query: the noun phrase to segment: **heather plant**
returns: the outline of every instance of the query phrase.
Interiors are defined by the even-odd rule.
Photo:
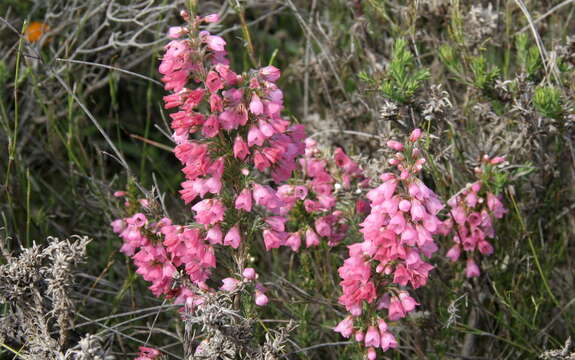
[[[6,278],[0,358],[135,359],[374,359],[571,358],[573,305],[573,120],[574,40],[571,1],[425,1],[374,0],[166,1],[29,0],[0,2],[0,147],[0,208]],[[66,238],[73,232],[94,239],[78,252],[45,234]]]

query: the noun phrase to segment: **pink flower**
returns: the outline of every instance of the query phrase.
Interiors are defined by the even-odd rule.
[[[183,27],[178,26],[176,27],[170,27],[168,33],[168,38],[175,39],[179,38],[180,37],[187,32],[187,31],[188,30]]]
[[[285,243],[286,234],[285,233],[267,229],[266,228],[263,232],[263,238],[266,251],[268,251],[275,248],[278,248]]]
[[[218,244],[222,244],[223,240],[223,234],[219,225],[217,224],[216,224],[207,231],[206,238],[210,244],[214,245]]]
[[[338,324],[334,329],[334,331],[339,332],[343,337],[348,338],[350,337],[353,332],[353,320],[351,316],[348,316],[339,323]]]
[[[255,302],[257,306],[266,306],[269,300],[267,296],[261,291],[256,289],[255,292]]]
[[[373,326],[369,326],[367,331],[365,335],[365,346],[368,347],[376,347],[376,348],[380,346],[380,336],[379,332],[377,328]]]
[[[496,157],[495,157],[490,160],[490,164],[495,165],[502,163],[506,160],[504,159],[506,158],[498,156]]]
[[[208,23],[215,23],[219,21],[219,15],[217,14],[211,14],[204,17],[203,20],[204,21]]]
[[[410,135],[409,140],[412,142],[416,142],[422,136],[422,132],[421,129],[417,128],[415,129],[414,129]]]
[[[405,291],[401,291],[399,294],[399,298],[403,307],[406,312],[410,312],[414,310],[417,305],[420,305]]]
[[[278,80],[280,76],[280,70],[273,66],[268,66],[261,69],[260,68],[260,73],[266,81],[274,82]]]
[[[459,258],[460,257],[461,249],[459,245],[455,245],[451,248],[450,248],[446,255],[452,262],[456,262]]]
[[[271,216],[264,219],[267,224],[274,230],[279,232],[283,232],[285,229],[285,224],[287,220],[288,219],[282,216]]]
[[[223,244],[229,246],[230,246],[235,249],[239,247],[241,240],[240,232],[238,223],[230,229],[226,235],[223,240]]]
[[[492,254],[494,250],[492,245],[487,241],[485,240],[483,240],[478,242],[478,248],[481,254],[486,255],[490,255]]]
[[[238,135],[235,140],[234,143],[233,149],[234,157],[239,158],[237,159],[244,160],[249,154],[249,149],[247,145],[241,136]]]
[[[199,202],[192,207],[192,210],[196,211],[195,220],[199,223],[205,225],[213,225],[223,220],[224,216],[225,208],[223,204],[220,200],[216,199],[207,199]]]
[[[226,42],[222,37],[218,36],[210,35],[206,35],[203,39],[203,40],[211,50],[218,52],[220,51],[224,51],[225,49]]]
[[[391,140],[387,142],[387,146],[392,149],[398,151],[402,151],[404,150],[404,146],[403,144],[399,142],[394,140]]]
[[[386,331],[381,334],[381,347],[383,351],[386,351],[391,348],[396,348],[398,344],[393,334],[390,333]]]
[[[249,268],[245,268],[242,273],[242,276],[247,280],[255,280],[257,276],[256,270],[250,267]]]
[[[301,237],[299,232],[294,232],[296,233],[291,233],[288,237],[285,243],[285,245],[290,247],[294,252],[298,251],[301,245]]]
[[[223,81],[216,71],[210,71],[207,76],[206,81],[206,85],[208,89],[211,93],[215,93],[217,91],[221,89],[223,89],[224,85]]]
[[[370,360],[376,360],[377,356],[377,354],[374,348],[373,347],[369,347],[367,353],[367,359]]]
[[[264,109],[261,100],[258,96],[254,94],[251,99],[251,101],[249,107],[251,113],[255,115],[259,115],[263,113]]]
[[[219,288],[222,290],[230,292],[233,292],[237,287],[240,282],[239,280],[233,278],[227,277],[229,278],[224,278],[222,281],[223,285]]]
[[[204,124],[202,130],[202,134],[208,138],[210,138],[216,136],[219,132],[219,121],[216,115],[210,115]]]
[[[252,208],[252,194],[251,192],[248,188],[244,188],[237,197],[235,201],[235,208],[243,210],[247,212],[250,212]]]
[[[257,126],[252,126],[248,132],[248,146],[251,147],[255,145],[260,146],[262,146],[265,140],[265,137]]]
[[[496,218],[502,218],[508,211],[501,202],[495,195],[491,193],[487,193],[487,203],[489,210],[491,210]]]
[[[479,277],[480,273],[480,269],[472,258],[468,258],[467,261],[466,272],[466,276],[469,278],[475,277]]]
[[[398,297],[395,296],[391,297],[391,298],[388,310],[388,316],[389,320],[394,321],[396,321],[406,316],[406,311],[403,306],[402,303]]]
[[[309,227],[306,231],[305,235],[306,239],[306,247],[308,248],[313,246],[317,246],[320,244],[320,240],[318,236],[314,230],[310,228]]]
[[[157,350],[153,348],[141,346],[140,345],[139,350],[140,350],[139,355],[135,360],[152,360],[156,358],[156,357],[160,355],[160,351]]]

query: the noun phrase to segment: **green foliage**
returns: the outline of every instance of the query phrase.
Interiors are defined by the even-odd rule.
[[[517,35],[516,40],[517,58],[517,62],[521,69],[523,71],[528,74],[529,78],[534,81],[537,81],[539,79],[542,68],[542,63],[538,48],[534,45],[531,45],[530,37],[525,33]]]
[[[533,102],[534,106],[541,115],[545,117],[554,119],[558,120],[562,118],[563,114],[563,110],[560,90],[551,86],[541,86],[536,88],[534,94],[533,98]]]
[[[448,44],[442,44],[439,49],[439,57],[443,63],[448,69],[451,72],[457,76],[458,78],[463,79],[464,77],[464,70],[462,61],[456,53],[454,48]]]
[[[391,59],[386,72],[385,77],[379,88],[385,96],[397,102],[406,104],[411,102],[416,92],[420,89],[424,82],[431,76],[427,69],[417,69],[413,54],[409,51],[406,39],[396,39],[394,46]]]
[[[500,76],[500,71],[498,67],[494,66],[490,68],[484,56],[479,56],[471,59],[470,63],[470,67],[473,74],[473,81],[474,85],[485,92],[488,92],[493,86],[496,79]]]

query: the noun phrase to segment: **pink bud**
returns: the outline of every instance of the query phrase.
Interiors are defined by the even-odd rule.
[[[261,69],[260,68],[260,73],[266,81],[274,82],[278,80],[280,76],[280,70],[273,66],[268,66]]]
[[[498,156],[491,159],[490,164],[495,165],[499,164],[505,161],[504,157],[500,157]]]
[[[420,139],[421,135],[422,137],[422,133],[421,129],[417,128],[415,129],[414,129],[410,135],[409,139],[411,142],[415,142]]]
[[[387,146],[392,149],[398,151],[403,151],[404,149],[404,145],[401,143],[397,141],[393,140],[389,140],[387,143]]]
[[[382,319],[378,319],[378,328],[381,334],[387,330],[388,326],[386,322]]]
[[[245,280],[255,280],[257,276],[256,270],[250,267],[249,268],[245,268],[242,274]]]
[[[370,360],[376,360],[377,356],[377,354],[374,348],[373,347],[369,347],[367,353],[367,359]]]
[[[459,258],[461,251],[460,247],[457,245],[455,245],[451,248],[450,248],[446,255],[452,262],[456,262]]]
[[[178,27],[170,27],[168,33],[168,38],[175,39],[176,39],[182,36],[186,31],[186,29],[182,27],[176,26]]]
[[[403,212],[407,212],[410,210],[411,206],[411,202],[408,200],[407,200],[404,199],[399,202],[399,210]]]
[[[209,23],[215,23],[219,21],[219,15],[217,14],[212,14],[205,16],[203,19],[204,22]]]
[[[267,305],[269,300],[267,296],[262,292],[261,291],[256,289],[255,294],[255,302],[257,306],[263,306]]]
[[[113,193],[113,196],[116,197],[123,197],[127,195],[128,194],[124,191],[117,191]]]

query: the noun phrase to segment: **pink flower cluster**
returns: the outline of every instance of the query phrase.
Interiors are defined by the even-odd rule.
[[[163,218],[157,222],[150,222],[143,213],[137,213],[129,217],[112,222],[113,229],[124,241],[121,251],[128,256],[131,256],[137,269],[136,272],[151,284],[150,289],[155,296],[164,295],[171,298],[175,298],[175,304],[185,304],[190,310],[202,302],[201,297],[190,289],[174,281],[174,277],[179,273],[184,272],[188,275],[191,282],[200,289],[207,290],[209,289],[205,282],[211,274],[212,269],[217,265],[213,245],[201,238],[199,229],[195,228],[190,229],[177,225],[172,225],[171,219]]]
[[[180,192],[185,203],[195,202],[198,197],[204,199],[192,205],[196,222],[205,226],[207,240],[214,244],[222,243],[236,249],[240,246],[242,239],[240,223],[228,224],[227,231],[223,232],[222,227],[228,212],[235,214],[239,211],[251,212],[253,201],[259,205],[276,210],[282,205],[275,198],[275,192],[269,187],[256,184],[241,184],[238,172],[241,167],[243,175],[248,175],[251,171],[268,172],[277,183],[285,181],[296,167],[296,158],[304,152],[303,140],[305,135],[302,125],[292,125],[280,116],[283,106],[283,93],[275,83],[280,78],[280,71],[272,65],[240,75],[231,70],[226,57],[225,42],[222,38],[197,29],[202,22],[217,21],[217,17],[212,15],[205,18],[198,18],[191,22],[191,29],[183,28],[169,31],[176,38],[183,34],[189,34],[189,38],[170,41],[159,69],[164,75],[165,88],[174,92],[164,98],[166,109],[177,108],[177,112],[170,114],[176,143],[175,154],[184,166],[183,171],[186,177]],[[224,185],[236,192],[232,210],[227,208],[233,204],[220,195]],[[268,219],[275,231],[283,227],[280,219]],[[222,185],[222,178],[226,173],[226,166],[230,166],[229,173],[230,184]],[[263,233],[267,245],[273,236],[268,232]],[[198,85],[193,89],[186,88],[192,80]],[[237,191],[238,186],[244,187]],[[190,138],[195,133],[195,139]]]
[[[409,141],[405,144],[395,141],[388,141],[387,146],[397,152],[388,162],[397,171],[381,174],[382,184],[368,192],[367,196],[370,201],[371,211],[362,224],[363,241],[349,246],[349,257],[339,269],[343,294],[338,300],[351,314],[336,326],[335,330],[347,338],[353,334],[356,341],[361,342],[368,348],[367,357],[373,360],[376,356],[375,348],[380,348],[384,351],[397,346],[396,338],[388,331],[386,322],[378,312],[386,308],[388,321],[395,321],[404,317],[418,305],[405,288],[409,285],[415,289],[426,284],[430,272],[434,267],[425,261],[438,249],[433,239],[433,235],[449,233],[449,224],[440,220],[437,216],[443,205],[438,196],[417,177],[426,162],[416,144],[422,134],[418,128],[412,132]],[[368,324],[366,329],[358,324]]]
[[[473,256],[476,249],[483,255],[491,255],[494,250],[492,244],[487,240],[495,238],[494,218],[500,219],[508,212],[498,197],[489,191],[485,191],[484,196],[480,195],[483,187],[482,181],[478,181],[465,188],[447,202],[450,207],[451,222],[455,224],[453,239],[454,244],[445,255],[454,263],[460,258],[462,249],[466,252],[466,276],[470,278],[480,276],[480,270]],[[498,164],[504,161],[501,157],[490,158],[486,155],[482,161],[487,167]],[[476,168],[477,175],[483,175],[484,171]]]
[[[275,83],[280,78],[280,71],[272,65],[240,75],[230,69],[224,39],[199,29],[202,24],[219,21],[216,14],[192,19],[184,11],[183,16],[188,22],[188,27],[173,27],[167,35],[173,39],[167,46],[159,68],[165,88],[172,93],[164,97],[165,109],[176,109],[170,116],[176,146],[174,152],[182,164],[185,177],[180,194],[186,204],[192,204],[196,227],[173,225],[168,218],[152,223],[141,213],[117,220],[111,225],[124,241],[122,251],[133,258],[138,274],[151,283],[150,288],[155,295],[175,296],[177,301],[196,306],[202,300],[193,289],[178,286],[173,280],[174,274],[185,272],[194,286],[203,291],[211,291],[206,283],[216,265],[215,247],[225,245],[237,250],[242,244],[243,233],[259,220],[252,210],[253,205],[260,206],[275,214],[264,219],[269,228],[263,231],[263,238],[269,248],[272,237],[283,231],[284,219],[280,215],[283,204],[272,187],[255,183],[253,178],[256,173],[271,177],[279,184],[288,179],[297,166],[296,158],[304,153],[304,128],[300,125],[292,125],[280,116],[283,106],[283,93]],[[263,284],[255,283],[255,303],[264,306],[268,301]],[[232,290],[239,280],[226,277],[222,289]],[[256,276],[244,275],[243,281],[254,281]]]
[[[299,159],[299,168],[301,175],[292,177],[290,183],[279,186],[276,193],[281,205],[277,210],[277,215],[266,218],[267,228],[263,231],[264,242],[267,250],[281,246],[287,246],[297,252],[300,248],[304,238],[306,248],[319,245],[322,239],[326,239],[329,246],[336,246],[346,235],[349,227],[346,223],[342,211],[336,209],[337,200],[336,191],[336,185],[347,190],[351,189],[352,185],[359,186],[365,186],[368,182],[358,165],[339,148],[335,150],[333,161],[329,162],[324,158],[317,147],[317,143],[311,139],[306,139],[305,155]]]

